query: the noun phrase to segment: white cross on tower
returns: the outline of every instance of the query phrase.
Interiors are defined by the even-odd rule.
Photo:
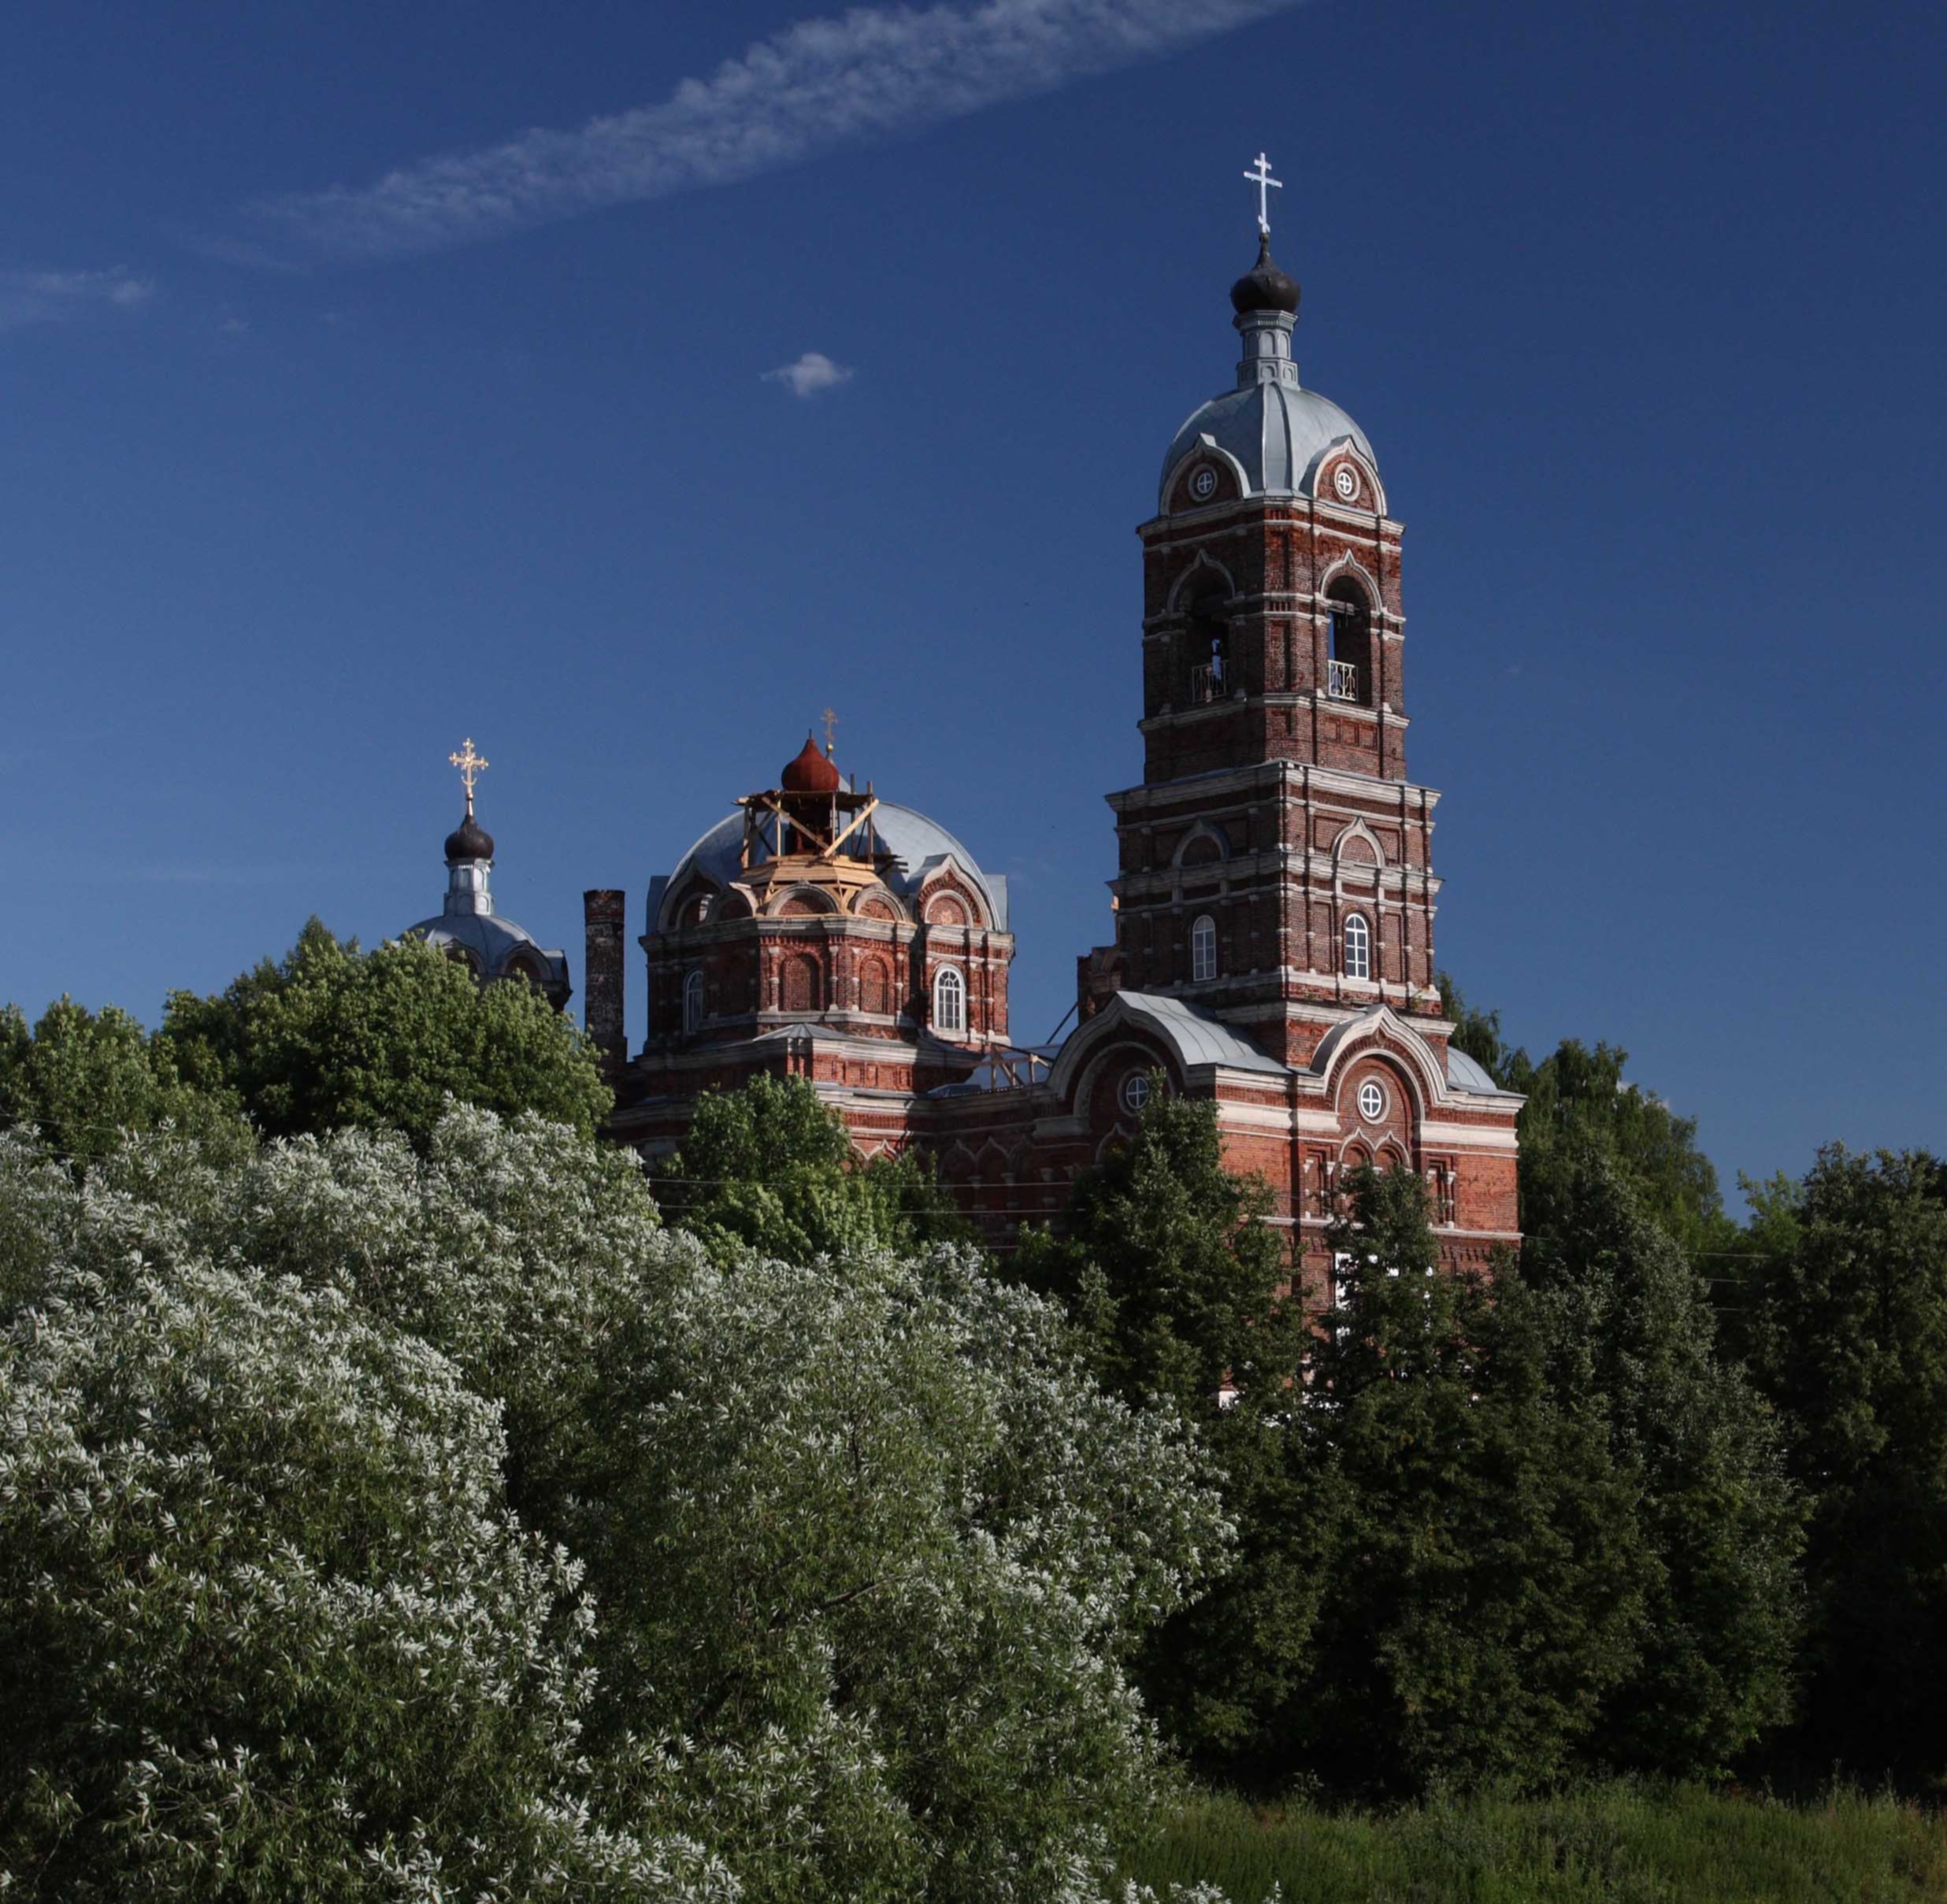
[[[1243,175],[1247,180],[1258,184],[1259,195],[1259,228],[1262,234],[1268,235],[1268,188],[1281,188],[1281,182],[1270,176],[1268,158],[1260,151],[1253,169],[1248,169]]]

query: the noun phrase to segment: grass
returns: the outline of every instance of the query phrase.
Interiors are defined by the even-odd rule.
[[[1214,1883],[1236,1904],[1259,1904],[1276,1882],[1287,1904],[1917,1904],[1947,1898],[1947,1817],[1901,1801],[1838,1791],[1822,1802],[1798,1805],[1703,1790],[1610,1784],[1548,1800],[1474,1799],[1383,1813],[1329,1812],[1300,1806],[1255,1810],[1235,1797],[1211,1795],[1181,1810],[1127,1865],[1126,1874],[1166,1893],[1168,1884]]]

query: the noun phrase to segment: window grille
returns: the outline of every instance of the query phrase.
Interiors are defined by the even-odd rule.
[[[959,969],[947,966],[938,972],[934,983],[934,1026],[939,1032],[954,1035],[963,1034],[966,1028],[965,981]]]

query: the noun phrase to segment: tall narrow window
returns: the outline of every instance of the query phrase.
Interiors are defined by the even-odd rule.
[[[1191,958],[1192,981],[1201,982],[1213,980],[1218,976],[1217,929],[1214,919],[1207,914],[1197,917],[1191,929]]]
[[[966,988],[964,977],[957,969],[949,966],[941,968],[935,977],[933,998],[933,1020],[935,1029],[942,1034],[961,1035],[966,1029]]]
[[[1355,913],[1347,919],[1344,931],[1344,975],[1349,977],[1366,980],[1371,976],[1371,950],[1370,928],[1363,916]]]
[[[693,1033],[700,1028],[704,1017],[705,1006],[705,979],[701,970],[692,970],[684,979],[682,997],[682,1025],[685,1034]]]
[[[1329,639],[1326,689],[1330,698],[1371,706],[1374,655],[1368,606],[1364,595],[1355,583],[1343,578],[1333,583],[1328,593]]]

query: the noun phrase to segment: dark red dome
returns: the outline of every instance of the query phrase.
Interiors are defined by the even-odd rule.
[[[835,765],[819,749],[810,732],[800,753],[781,770],[781,786],[786,792],[829,795],[840,790],[842,778]]]

